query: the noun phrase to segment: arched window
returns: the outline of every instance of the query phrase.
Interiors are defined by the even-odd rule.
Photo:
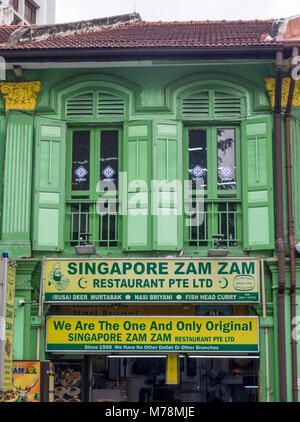
[[[184,239],[185,247],[193,249],[203,248],[213,249],[217,247],[241,249],[243,236],[242,229],[242,200],[241,177],[241,144],[240,119],[247,114],[247,106],[246,95],[234,87],[212,81],[196,81],[178,90],[178,114],[184,123],[183,140],[184,179],[190,181],[192,188],[192,196],[186,206],[191,209],[190,224],[186,225]],[[204,198],[204,204],[197,209],[197,189],[203,190],[200,195]]]
[[[129,118],[129,93],[110,86],[104,83],[102,89],[100,84],[91,82],[92,86],[88,89],[82,86],[68,93],[64,97],[63,114],[68,123],[67,152],[66,202],[66,237],[67,245],[78,246],[89,241],[98,248],[118,248],[121,244],[118,198],[119,193],[118,180],[119,173],[122,169],[122,123]],[[115,203],[103,216],[99,211],[99,201],[105,194],[106,184],[115,185]]]

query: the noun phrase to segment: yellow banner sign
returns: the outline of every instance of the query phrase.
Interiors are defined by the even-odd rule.
[[[14,312],[15,289],[16,275],[16,266],[6,258],[0,260],[0,283],[2,292],[1,295],[0,324],[0,391],[8,391],[12,390],[12,365],[13,343]]]
[[[90,317],[52,316],[47,318],[47,342],[46,351],[51,352],[79,352],[83,353],[106,352],[182,352],[218,352],[222,351],[237,352],[259,352],[258,333],[258,317],[146,317]]]
[[[102,302],[117,303],[136,303],[140,302],[173,303],[187,302],[194,303],[248,303],[259,302],[259,260],[243,258],[239,259],[182,259],[101,259],[87,260],[83,259],[67,260],[59,260],[45,259],[44,264],[44,288],[45,302],[52,303],[97,303]]]

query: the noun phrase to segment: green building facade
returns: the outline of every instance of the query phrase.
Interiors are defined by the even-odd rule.
[[[267,82],[275,79],[277,50],[283,54],[285,77],[289,79],[291,48],[271,42],[263,48],[262,43],[250,51],[245,47],[238,50],[228,47],[226,52],[211,48],[209,52],[194,51],[181,53],[179,47],[173,47],[172,55],[154,47],[150,51],[134,52],[127,58],[125,49],[115,57],[108,51],[103,59],[91,53],[87,59],[65,59],[64,51],[56,51],[53,58],[33,56],[31,48],[12,55],[1,46],[0,51],[8,61],[21,65],[25,70],[25,81],[16,81],[13,70],[9,70],[1,88],[0,113],[1,140],[0,145],[1,212],[0,223],[0,250],[17,262],[13,359],[17,361],[52,360],[85,360],[83,354],[57,356],[46,352],[46,316],[63,314],[57,304],[42,303],[43,259],[138,259],[191,258],[193,262],[209,259],[217,251],[225,251],[222,260],[258,258],[261,267],[259,303],[192,303],[197,315],[259,316],[259,351],[250,362],[258,379],[253,394],[254,400],[264,402],[293,401],[293,379],[299,379],[299,359],[295,376],[291,345],[292,333],[288,236],[287,193],[284,133],[284,90],[282,120],[282,168],[276,167],[274,113],[271,101],[275,96],[275,83],[271,89]],[[278,268],[276,221],[276,172],[282,172],[283,184],[285,261],[284,318],[285,334],[285,376],[280,365],[280,344],[283,340],[278,331]],[[292,107],[291,132],[293,204],[295,241],[300,243],[299,174],[300,104]],[[112,180],[117,187],[106,215],[98,214],[99,198],[107,198],[106,190]],[[198,214],[191,211],[195,182],[201,178],[203,208]],[[300,259],[296,257],[296,309],[299,314]],[[160,315],[155,305],[149,302],[135,305],[149,309],[145,314],[140,310],[136,315]],[[75,248],[87,243],[95,247],[94,253],[82,256]],[[160,182],[176,182],[172,187],[150,188],[153,180]],[[191,227],[186,222],[192,213],[195,220]],[[296,81],[295,104],[300,95]],[[74,46],[73,53],[75,58],[81,54]],[[152,213],[154,201],[159,212]],[[37,96],[36,106],[28,105]],[[235,358],[248,359],[243,353]],[[191,191],[185,188],[190,180]],[[165,308],[175,306],[164,302]],[[25,306],[20,306],[20,299],[25,301]],[[5,90],[6,85],[12,87],[11,91]],[[185,303],[176,304],[184,309]]]

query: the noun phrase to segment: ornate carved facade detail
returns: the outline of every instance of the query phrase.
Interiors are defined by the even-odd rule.
[[[271,78],[265,78],[265,82],[266,88],[269,94],[271,103],[271,106],[274,107],[275,103],[275,78],[273,77]],[[286,77],[282,79],[282,106],[286,108],[289,93],[290,83],[290,78]],[[295,81],[295,86],[293,99],[292,104],[294,106],[300,106],[300,79],[299,79]]]
[[[37,97],[40,91],[41,87],[41,81],[35,81],[33,82],[6,82],[0,84],[0,88],[5,100],[6,110],[24,110],[31,111],[36,109]]]

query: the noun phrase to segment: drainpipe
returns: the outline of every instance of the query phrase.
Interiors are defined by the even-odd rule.
[[[282,140],[281,109],[282,79],[283,57],[283,52],[277,52],[276,56],[275,99],[274,115],[275,159],[276,206],[276,244],[278,260],[278,277],[277,300],[278,334],[279,375],[280,393],[280,402],[287,402],[286,362],[285,326],[285,306],[284,302],[285,296],[285,251],[283,213],[283,190],[282,167]]]
[[[270,385],[270,378],[269,357],[269,330],[266,326],[264,330],[265,334],[265,354],[266,376],[266,401],[270,403],[270,396],[271,392]],[[266,308],[266,301],[265,288],[264,267],[264,259],[261,259],[261,280],[262,300],[262,304],[263,316],[265,322],[266,320],[267,315]]]
[[[295,320],[296,314],[296,277],[295,254],[294,220],[293,213],[293,207],[292,176],[291,151],[291,138],[290,140],[291,127],[290,123],[291,119],[291,112],[293,96],[294,94],[295,81],[291,76],[288,99],[285,114],[285,137],[286,159],[286,172],[287,194],[288,233],[289,245],[290,271],[290,296],[291,318],[291,332],[297,332],[293,329],[296,328]],[[292,380],[293,402],[298,402],[297,369],[297,341],[292,334],[291,338],[292,364]],[[299,55],[299,49],[295,46],[292,51],[292,58],[293,58]]]
[[[43,313],[43,296],[44,276],[44,259],[46,258],[43,258],[42,263],[41,275],[40,280],[39,300],[38,312],[38,316],[40,319],[40,321],[42,321]],[[40,361],[40,357],[41,337],[41,324],[37,329],[37,335],[36,354],[36,360]]]

